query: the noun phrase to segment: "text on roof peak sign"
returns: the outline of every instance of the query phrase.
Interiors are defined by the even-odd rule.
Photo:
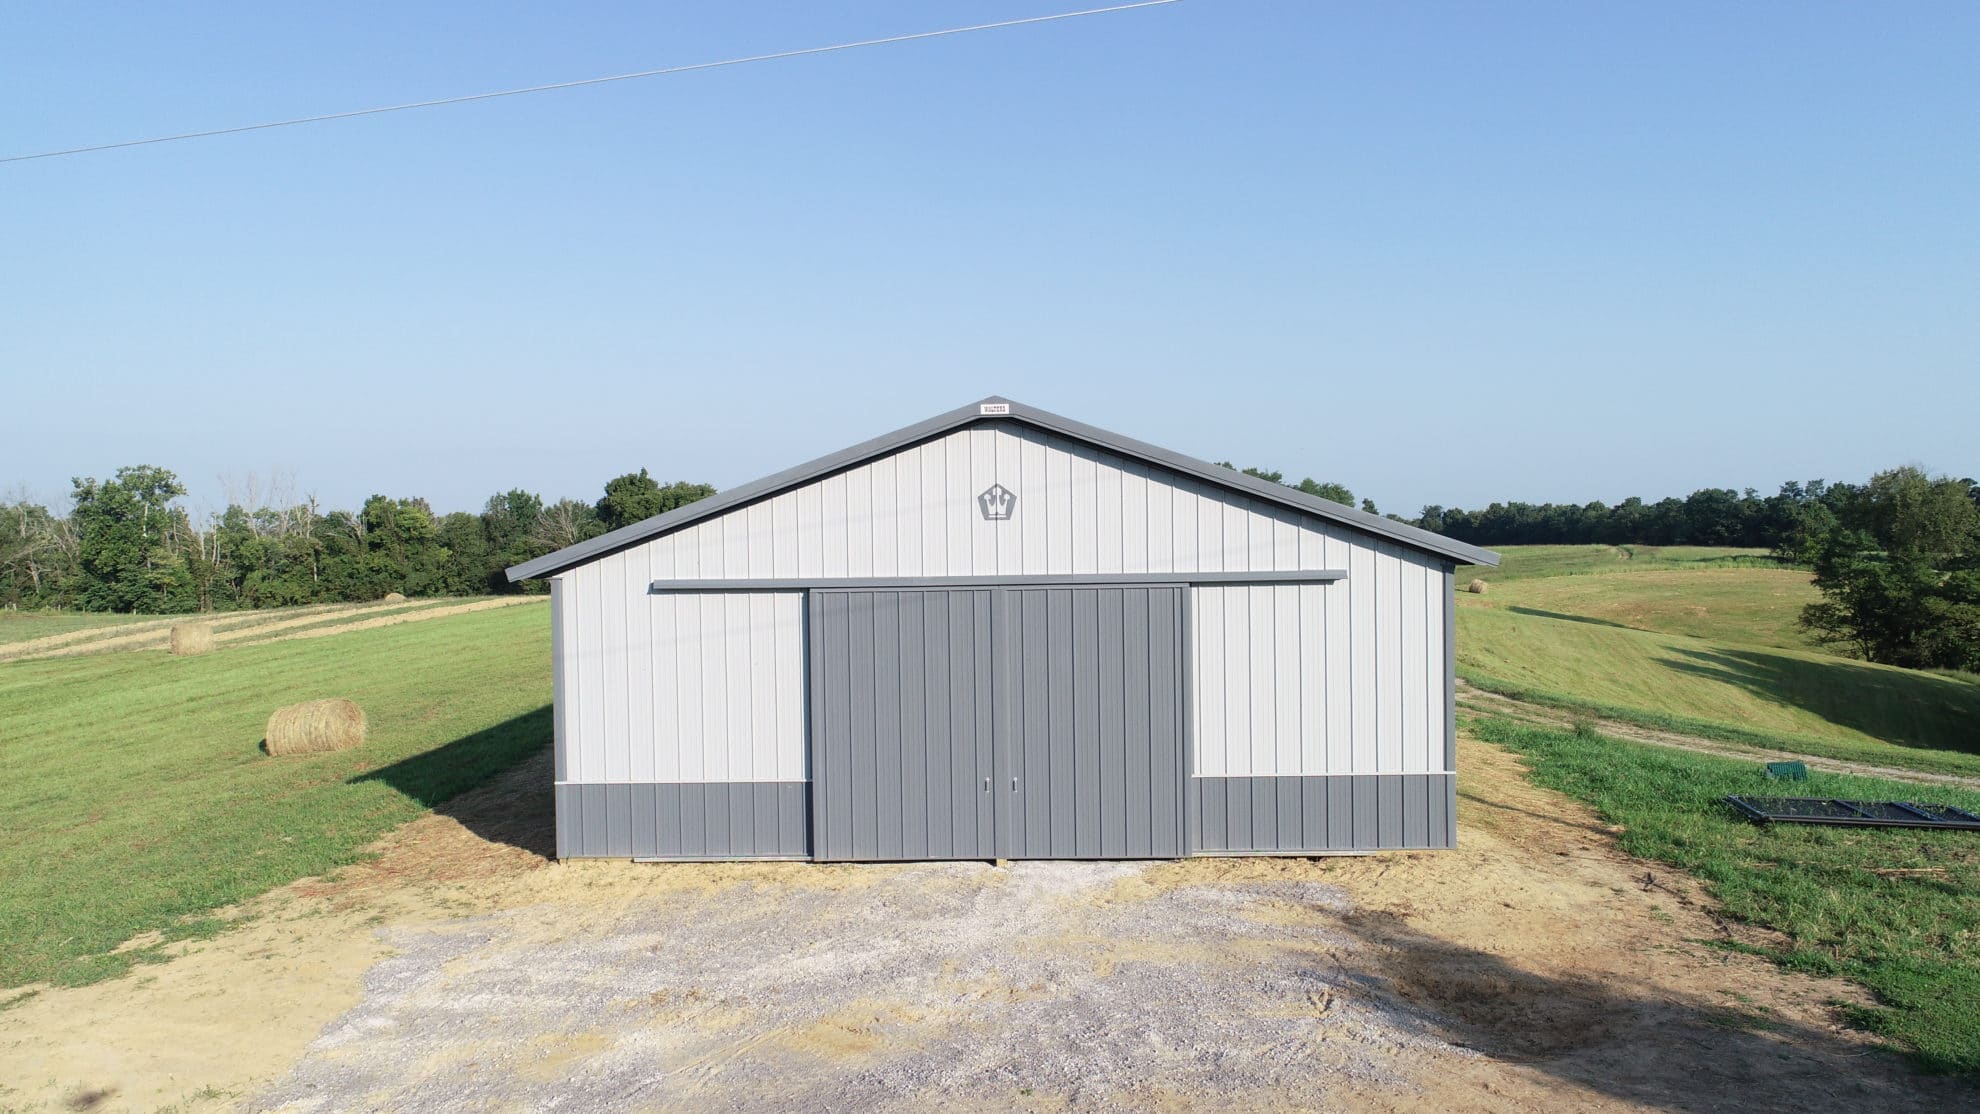
[[[992,521],[1005,521],[1011,518],[1015,510],[1016,494],[997,482],[979,495],[977,501],[984,520]]]
[[[1008,415],[1011,411],[1010,403],[980,403],[979,408],[979,414],[987,416],[992,415]]]

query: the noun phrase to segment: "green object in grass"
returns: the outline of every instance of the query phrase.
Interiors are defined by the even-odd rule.
[[[1766,776],[1771,780],[1782,780],[1805,781],[1809,775],[1804,761],[1783,761],[1781,762],[1770,762],[1765,764]]]

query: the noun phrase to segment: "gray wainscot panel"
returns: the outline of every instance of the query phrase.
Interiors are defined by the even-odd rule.
[[[596,857],[686,860],[703,859],[806,858],[810,856],[810,802],[807,782],[772,782],[564,784],[556,786],[558,858]]]
[[[1454,846],[1455,774],[1439,773],[1233,778],[1191,777],[1187,785],[1197,822],[1193,851],[1201,855],[1273,853],[1334,853],[1413,849],[1446,849]]]

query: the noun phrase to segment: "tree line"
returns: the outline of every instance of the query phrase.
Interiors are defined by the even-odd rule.
[[[1763,497],[1754,489],[1701,489],[1684,498],[1668,497],[1652,503],[1633,496],[1612,505],[1599,501],[1580,504],[1494,502],[1479,510],[1429,505],[1413,518],[1391,513],[1384,517],[1478,546],[1603,544],[1686,545],[1766,548],[1795,547],[1812,527],[1832,518],[1858,488],[1816,480],[1783,484],[1776,495]],[[1352,507],[1358,502],[1346,485],[1305,478],[1294,484],[1278,471],[1247,467],[1243,473]],[[1361,498],[1358,505],[1364,512],[1380,513],[1373,500]]]
[[[1818,639],[1876,663],[1980,672],[1980,481],[1932,475],[1909,465],[1876,474],[1863,484],[1788,481],[1773,496],[1761,497],[1756,490],[1704,489],[1651,503],[1633,496],[1613,505],[1495,502],[1478,511],[1427,505],[1414,520],[1391,513],[1391,519],[1480,546],[1605,544],[1684,545],[1765,548],[1783,563],[1808,568],[1823,599],[1804,608],[1800,625]],[[1304,480],[1288,486],[1353,506],[1353,494],[1341,484]],[[1245,468],[1247,475],[1287,484],[1282,472]],[[1360,509],[1374,513],[1375,505],[1364,498]]]
[[[608,480],[599,499],[546,501],[519,488],[491,496],[479,513],[436,514],[424,499],[373,495],[356,509],[323,510],[316,501],[250,491],[220,512],[195,516],[180,501],[187,491],[170,470],[147,465],[121,468],[109,480],[76,479],[65,515],[21,497],[0,504],[0,606],[167,614],[379,599],[392,591],[411,597],[542,591],[541,582],[508,583],[505,568],[716,493],[707,483],[659,483],[644,469]],[[1877,474],[1864,483],[1789,482],[1767,498],[1753,490],[1705,489],[1651,503],[1635,496],[1614,504],[1493,503],[1478,511],[1427,505],[1416,518],[1388,517],[1476,545],[1627,544],[1758,547],[1810,571],[1824,598],[1801,617],[1806,630],[1870,660],[1914,667],[1980,670],[1980,484],[1904,467]],[[1342,484],[1305,479],[1290,484],[1281,472],[1245,467],[1244,473],[1351,506],[1356,497]],[[1380,513],[1365,497],[1360,509]]]
[[[195,516],[180,501],[187,491],[171,470],[145,465],[120,468],[111,479],[76,478],[66,515],[22,497],[0,504],[0,606],[167,614],[379,599],[391,591],[414,597],[543,591],[541,582],[508,583],[505,568],[713,494],[713,486],[689,482],[659,483],[644,470],[613,478],[595,503],[567,498],[550,503],[519,488],[491,496],[479,513],[436,514],[425,499],[373,495],[358,508],[325,510],[314,498],[292,499],[269,493],[230,501],[224,511]]]
[[[1755,489],[1701,489],[1682,499],[1669,497],[1653,502],[1632,496],[1612,505],[1597,500],[1586,504],[1493,503],[1478,511],[1427,505],[1411,524],[1473,544],[1489,546],[1544,544],[1681,545],[1775,548],[1802,537],[1811,526],[1833,516],[1848,499],[1854,487],[1817,480],[1785,483],[1774,496],[1761,497]]]

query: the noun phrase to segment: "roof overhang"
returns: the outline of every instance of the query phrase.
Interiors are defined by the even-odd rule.
[[[1003,422],[1025,424],[1273,504],[1284,506],[1410,548],[1459,563],[1497,566],[1497,553],[1268,481],[1002,398],[993,396],[887,434],[506,569],[510,582],[549,576],[691,524],[967,426]]]

